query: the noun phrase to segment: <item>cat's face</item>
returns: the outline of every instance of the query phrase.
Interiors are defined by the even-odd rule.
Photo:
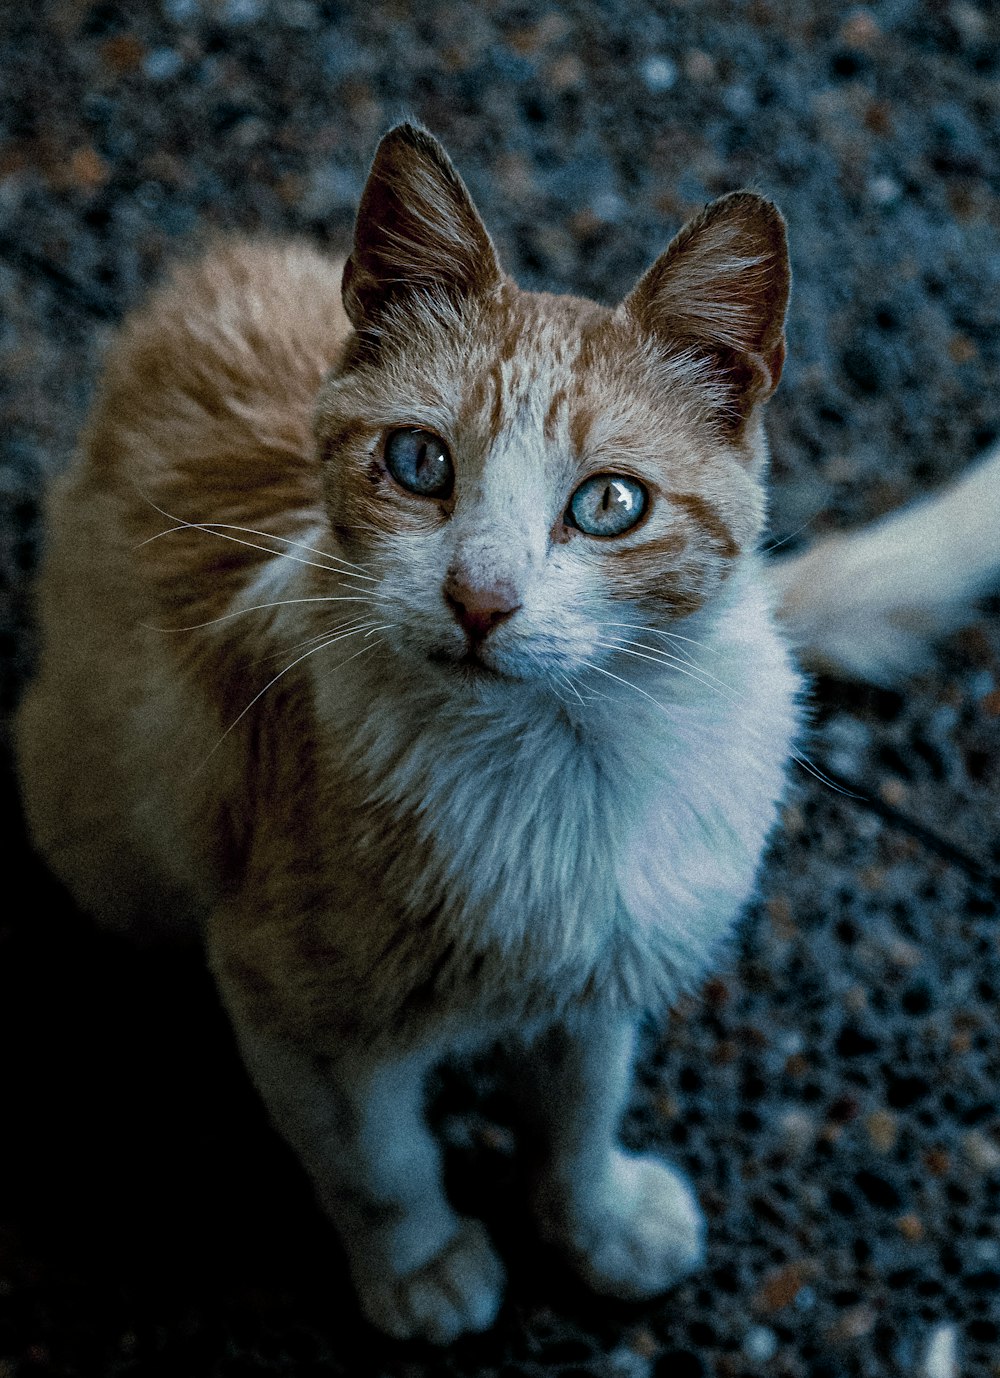
[[[328,511],[342,546],[378,579],[387,639],[403,653],[464,681],[542,681],[567,694],[596,667],[663,654],[666,642],[650,637],[677,632],[710,607],[760,533],[763,448],[757,412],[780,373],[788,279],[781,219],[768,203],[744,194],[720,203],[680,236],[617,311],[574,298],[523,293],[500,272],[492,246],[462,184],[430,136],[403,126],[384,139],[370,177],[345,278],[345,304],[359,334],[343,365],[323,390],[318,420]]]

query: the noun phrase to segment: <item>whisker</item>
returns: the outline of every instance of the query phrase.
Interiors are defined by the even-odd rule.
[[[335,566],[320,563],[234,536],[216,528],[212,525],[193,522],[185,522],[149,537],[136,545],[139,549],[167,535],[183,530],[197,530],[241,545],[245,547],[345,577],[349,576],[357,578],[371,578],[371,576],[353,575],[347,570],[340,569]]]
[[[343,661],[339,662],[328,671],[328,674],[338,670],[351,661],[357,658],[361,655],[385,643],[381,640],[372,642],[361,648]],[[373,630],[381,630],[389,628],[397,624],[386,624],[381,628],[376,628]]]
[[[648,644],[628,639],[618,639],[614,645],[627,654],[636,654],[640,652],[628,652],[625,647],[634,646],[650,654],[644,658],[654,659],[677,669],[687,666],[690,671],[697,671],[706,687],[716,686],[720,692],[726,692],[738,698],[744,697],[737,690],[693,660],[686,656],[682,656]],[[607,645],[610,643],[604,642],[599,644]]]
[[[137,549],[168,534],[185,529],[198,529],[271,554],[280,555],[298,562],[329,569],[346,577],[360,578],[377,583],[377,579],[363,571],[361,567],[338,556],[276,534],[231,523],[202,523],[185,521],[159,506],[139,489],[144,501],[162,516],[175,524],[172,528],[154,535],[139,543]],[[273,540],[320,555],[323,559],[335,561],[335,566],[317,565],[312,561],[302,560],[285,552],[275,550],[224,535],[226,530],[233,530]]]
[[[567,704],[569,701],[565,696],[559,692],[554,683],[550,683],[548,687],[550,691],[557,699],[560,703]]]
[[[284,646],[280,649],[265,656],[261,657],[261,663],[278,658],[305,646],[310,645],[327,637],[338,640],[355,633],[365,631],[378,625],[362,617],[338,623],[289,646]]]
[[[140,494],[149,506],[169,520],[178,524],[174,529],[183,529],[188,526],[201,527],[219,527],[236,530],[276,540],[335,561],[346,568],[358,571],[362,577],[369,578],[373,577],[364,572],[363,567],[324,550],[269,532],[230,523],[191,523],[180,518],[161,507],[139,489]]]
[[[273,533],[228,523],[206,523],[211,526],[218,526],[241,531],[247,534],[263,536],[306,551],[318,555],[322,558],[334,561],[337,565],[343,567],[345,573],[353,572],[352,576],[366,579],[377,582],[374,576],[368,575],[363,567],[329,551]]]
[[[647,692],[640,687],[629,681],[606,670],[602,667],[588,661],[581,661],[588,668],[602,674],[627,688],[637,692],[663,711],[667,711],[666,707]]]
[[[370,582],[378,582],[377,578],[365,572],[362,567],[345,560],[340,556],[273,533],[230,523],[207,522],[186,524],[199,526],[213,531],[234,530],[276,541],[317,555],[326,560],[334,561],[337,567],[336,571],[347,577],[366,580]]]
[[[585,701],[569,675],[564,672],[556,672],[556,675],[560,682],[564,684],[575,696],[579,701],[581,706],[585,706]]]
[[[663,637],[673,641],[682,641],[715,655],[719,654],[718,648],[714,647],[703,641],[659,628],[638,624],[618,622],[605,622],[606,626],[622,627]]]
[[[272,678],[246,705],[225,730],[199,766],[198,771],[203,769],[228,736],[256,703],[285,675],[297,665],[309,657],[324,649],[335,641],[341,638],[337,636],[333,636],[299,656]],[[372,649],[379,643],[372,642],[356,654]],[[339,664],[345,664],[356,657],[352,656]]]
[[[171,627],[165,627],[142,623],[147,629],[162,632],[188,631],[205,628],[255,611],[296,604],[319,602],[365,601],[371,604],[375,601],[362,595],[352,596],[342,596],[332,595],[280,600],[258,604],[235,610],[200,623]]]
[[[847,790],[831,779],[802,752],[793,746],[790,750],[790,756],[797,764],[821,783],[840,794],[852,798],[862,798]],[[644,697],[664,712],[668,711],[665,705],[661,703],[639,686],[589,661],[582,661],[587,668],[603,674]]]
[[[630,650],[620,642],[594,641],[597,645],[629,655],[663,665],[694,680],[710,691],[722,694],[729,688],[719,682],[715,684],[686,668],[677,660],[663,652],[652,654],[643,654],[642,652]],[[738,701],[738,696],[733,695],[734,701]]]
[[[796,748],[792,748],[790,753],[793,760],[802,768],[820,782],[840,794],[853,799],[862,799],[863,796],[846,789],[828,776],[803,753],[799,752]]]
[[[783,538],[763,547],[763,554],[769,554],[792,540],[813,523],[824,509],[820,507],[797,528]]]
[[[226,738],[259,700],[273,685],[298,664],[310,656],[323,649],[329,643],[325,641],[298,657],[280,671],[251,699],[224,731],[199,767],[199,770],[203,768],[223,743]],[[329,638],[331,643],[337,638]]]

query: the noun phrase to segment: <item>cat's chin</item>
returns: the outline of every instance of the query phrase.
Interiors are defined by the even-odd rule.
[[[519,676],[487,663],[474,650],[468,650],[459,657],[442,650],[436,650],[429,653],[428,658],[433,664],[440,667],[449,678],[475,687],[491,685],[513,684],[521,682]]]

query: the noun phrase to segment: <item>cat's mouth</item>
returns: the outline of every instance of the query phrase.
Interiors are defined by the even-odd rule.
[[[462,655],[457,656],[444,650],[434,650],[429,653],[429,659],[447,670],[460,675],[467,680],[478,681],[514,682],[516,677],[484,661],[473,647],[469,647]]]

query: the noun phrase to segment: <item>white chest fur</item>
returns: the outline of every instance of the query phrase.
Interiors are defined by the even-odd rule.
[[[368,801],[403,822],[408,854],[383,858],[383,887],[392,903],[416,915],[444,907],[457,942],[500,948],[519,965],[580,984],[614,971],[614,981],[638,1002],[663,1001],[699,976],[752,890],[758,863],[781,796],[797,717],[798,680],[751,570],[690,659],[671,669],[641,663],[624,674],[581,684],[583,702],[555,699],[527,686],[500,685],[470,701],[467,689],[398,667],[398,677],[357,673],[349,683],[315,679],[322,716],[363,777]]]

